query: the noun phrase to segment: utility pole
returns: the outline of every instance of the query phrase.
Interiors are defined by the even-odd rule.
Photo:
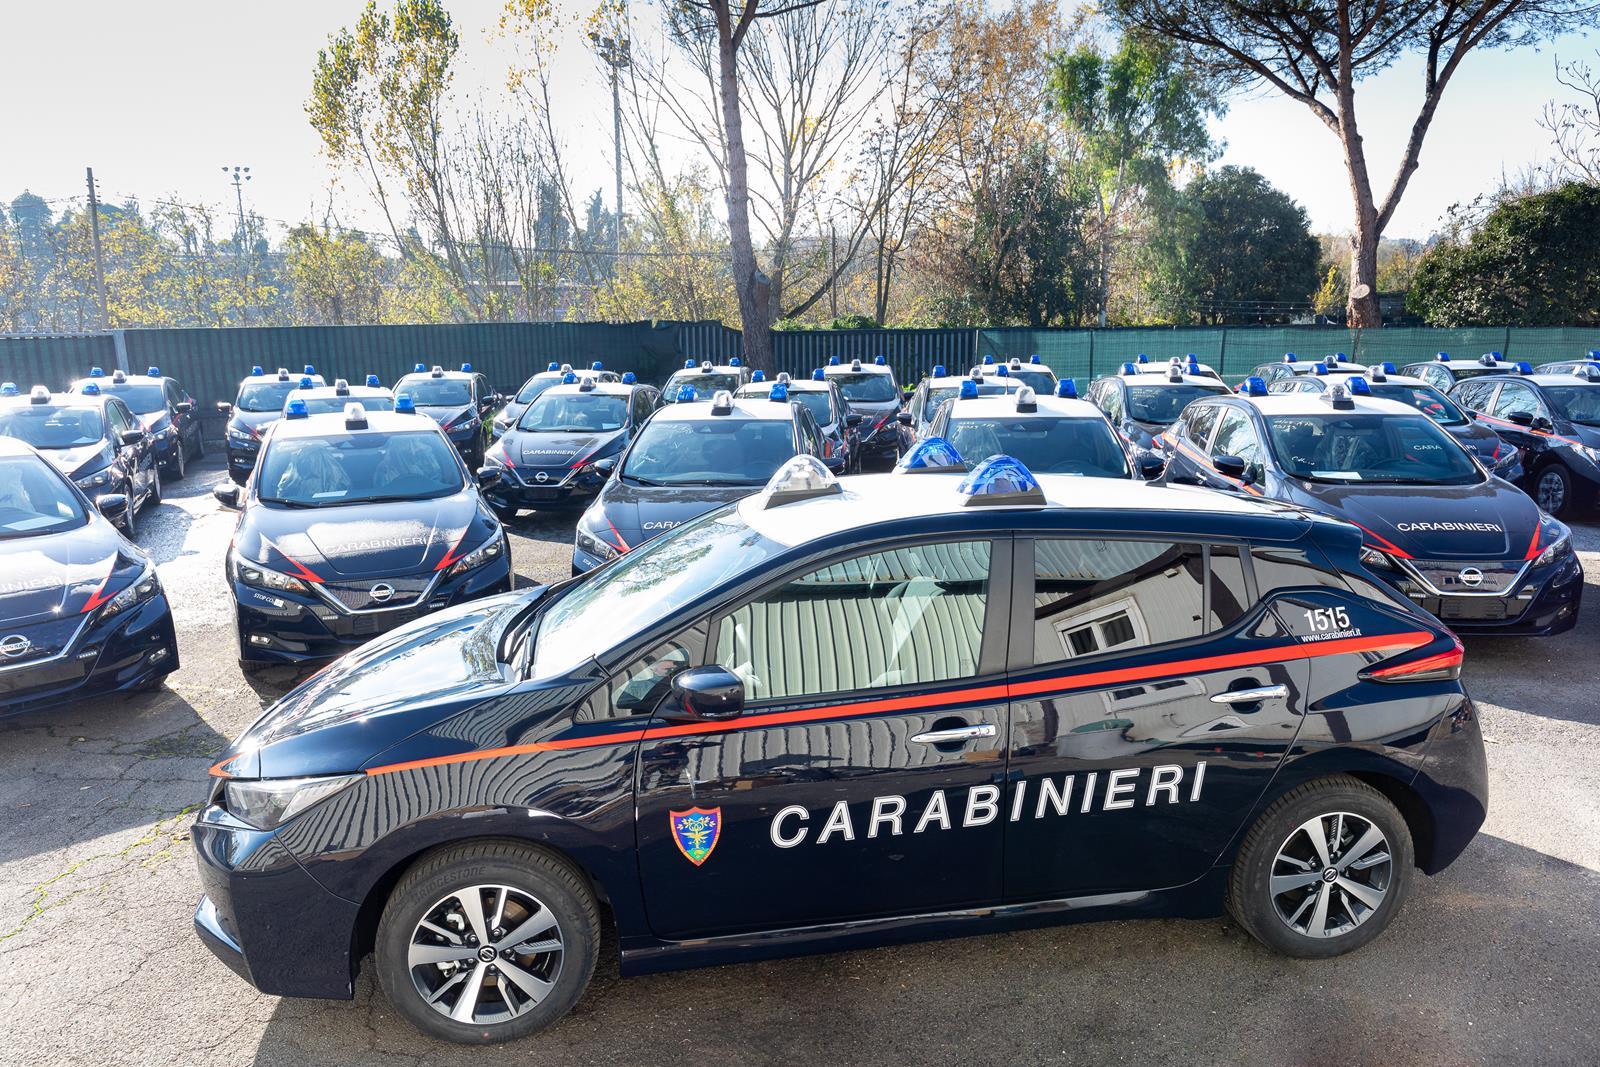
[[[88,195],[88,210],[94,258],[94,266],[100,331],[108,330],[108,305],[105,282],[98,213],[99,205],[96,185],[92,167],[85,169]]]
[[[613,239],[613,272],[617,267],[622,235],[623,151],[620,99],[620,71],[631,64],[631,44],[629,38],[605,36],[592,32],[589,37],[601,60],[609,67],[613,106],[613,123],[615,166],[615,221]]]
[[[231,173],[231,180],[235,189],[238,214],[238,224],[237,239],[239,256],[243,256],[247,232],[242,201],[242,192],[243,184],[251,180],[250,167],[246,166],[231,166],[223,165],[222,170],[226,175]]]

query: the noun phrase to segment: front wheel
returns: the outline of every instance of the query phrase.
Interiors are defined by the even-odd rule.
[[[1556,517],[1562,517],[1571,510],[1573,502],[1573,483],[1571,473],[1560,462],[1551,462],[1537,473],[1534,483],[1534,499],[1543,510]]]
[[[1409,828],[1395,806],[1377,790],[1354,778],[1341,775],[1317,780],[1295,788],[1268,808],[1249,831],[1231,870],[1227,908],[1239,924],[1259,941],[1285,955],[1303,958],[1328,958],[1360,948],[1381,934],[1399,909],[1409,888],[1413,870],[1413,845]]]
[[[509,841],[483,841],[445,848],[423,859],[400,880],[385,907],[374,946],[378,978],[389,1000],[414,1026],[433,1037],[461,1043],[491,1044],[527,1036],[562,1018],[584,993],[596,966],[600,932],[596,899],[583,877],[568,863],[544,850]]]

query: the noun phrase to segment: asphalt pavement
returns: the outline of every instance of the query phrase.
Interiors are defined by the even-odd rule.
[[[287,668],[247,679],[238,668],[222,562],[235,518],[209,495],[225,474],[215,460],[167,489],[165,503],[140,521],[140,542],[154,554],[177,619],[182,667],[159,692],[0,722],[0,1064],[383,1064],[842,1063],[1427,1064],[1600,1062],[1600,687],[1600,523],[1593,518],[1576,533],[1589,586],[1578,630],[1553,640],[1469,640],[1466,680],[1483,713],[1491,779],[1490,819],[1465,855],[1441,876],[1421,879],[1396,924],[1370,947],[1326,963],[1277,958],[1225,919],[1082,925],[621,980],[608,943],[593,987],[565,1021],[520,1044],[485,1050],[436,1044],[400,1021],[364,973],[353,1002],[288,1001],[258,994],[213,957],[190,932],[198,886],[187,833],[213,756],[295,680]],[[574,513],[526,516],[515,525],[513,561],[520,580],[552,580],[568,573]]]

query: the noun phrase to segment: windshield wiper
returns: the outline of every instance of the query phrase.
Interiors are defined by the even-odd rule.
[[[272,497],[261,497],[260,500],[264,503],[277,504],[291,508],[318,508],[326,505],[318,502],[303,501]],[[342,503],[345,501],[336,501],[333,503]]]
[[[625,473],[620,476],[625,483],[635,484],[647,487],[662,487],[665,483],[659,481]]]
[[[739,487],[760,485],[765,483],[755,481],[736,479],[693,479],[691,480],[677,481],[670,484],[681,485],[698,485],[712,487]]]

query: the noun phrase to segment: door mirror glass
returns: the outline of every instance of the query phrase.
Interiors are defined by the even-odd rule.
[[[902,410],[896,413],[896,421],[901,425],[908,426],[912,425],[913,417],[909,411]]]
[[[609,457],[596,461],[593,465],[595,470],[603,476],[608,476],[615,470],[617,463],[617,457]]]
[[[232,484],[216,486],[213,490],[213,494],[216,500],[226,507],[236,509],[239,505],[240,486]]]
[[[218,412],[225,416],[231,416],[234,407],[231,403],[223,401],[218,401],[215,406]]]
[[[1533,417],[1530,426],[1534,429],[1548,432],[1554,430],[1554,424],[1550,418],[1540,415]]]
[[[175,406],[176,410],[181,413],[188,413],[192,411],[194,406],[193,401],[179,401]]]
[[[673,676],[671,683],[671,698],[661,709],[662,718],[678,721],[722,721],[738,717],[744,711],[744,685],[738,676],[720,666],[707,666],[686,669]]]
[[[96,507],[106,518],[115,520],[121,518],[128,509],[128,497],[122,494],[105,494],[95,500]]]
[[[1531,412],[1523,411],[1510,411],[1505,416],[1506,420],[1523,427],[1530,427],[1534,424],[1535,418]]]
[[[146,436],[145,431],[138,429],[131,429],[123,431],[120,435],[120,440],[123,445],[132,446],[137,445],[143,442]]]
[[[1153,480],[1161,475],[1165,467],[1165,461],[1162,457],[1149,453],[1143,453],[1137,459],[1138,474],[1146,481]]]
[[[493,466],[485,466],[478,469],[475,475],[477,484],[480,489],[494,485],[500,481],[503,473],[501,468]]]

